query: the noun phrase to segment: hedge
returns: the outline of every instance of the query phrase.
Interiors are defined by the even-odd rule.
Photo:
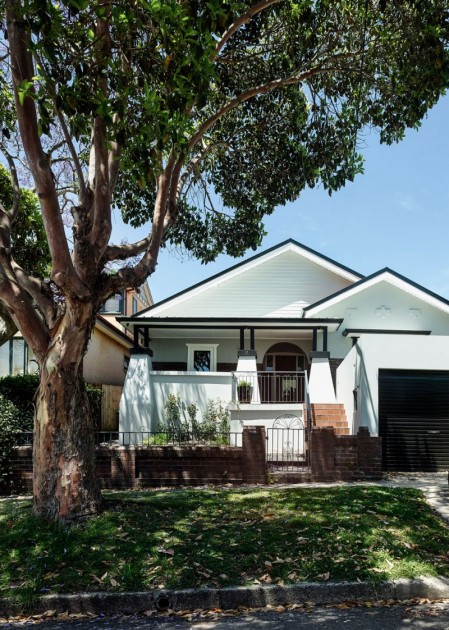
[[[17,441],[17,433],[33,431],[34,415],[34,396],[39,383],[39,377],[35,375],[18,375],[0,378],[0,493],[8,493],[12,491],[12,475],[10,461],[13,447]],[[102,392],[101,387],[86,384],[86,388],[90,406],[94,421],[95,430],[99,430],[101,423],[101,412]]]

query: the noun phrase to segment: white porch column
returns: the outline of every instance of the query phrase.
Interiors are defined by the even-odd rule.
[[[334,387],[332,379],[329,360],[330,356],[329,352],[322,352],[314,351],[310,353],[311,365],[309,381],[309,394],[311,403],[323,403],[332,404],[336,403],[336,399]]]
[[[130,431],[132,432],[145,430],[148,431],[154,430],[151,424],[151,393],[150,372],[152,369],[152,351],[147,348],[133,348],[131,352],[130,362],[128,368],[119,407],[119,432],[125,432]]]
[[[240,381],[248,381],[253,387],[251,399],[251,404],[256,403],[261,404],[257,372],[257,354],[255,350],[238,350],[238,359],[236,372],[241,374],[238,375]]]

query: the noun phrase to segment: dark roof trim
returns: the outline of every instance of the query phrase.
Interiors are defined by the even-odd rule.
[[[342,335],[345,336],[357,334],[387,334],[410,335],[430,335],[432,331],[428,330],[421,331],[415,330],[404,330],[382,329],[345,329],[342,331]]]
[[[303,249],[323,260],[332,264],[345,271],[363,279],[363,275],[346,266],[345,266],[326,256],[304,245],[293,239],[288,239],[234,265],[191,286],[159,302],[154,304],[146,309],[139,312],[141,313],[145,313],[170,301],[201,286],[243,266],[290,243]]]
[[[304,307],[304,312],[305,312],[323,304],[360,286],[374,278],[384,273],[388,273],[405,282],[411,286],[423,292],[444,304],[449,306],[449,300],[437,294],[417,283],[389,268],[386,267],[370,275],[363,278],[355,283],[308,306]]]
[[[327,324],[341,324],[344,318],[264,318],[258,317],[254,318],[236,317],[221,318],[217,317],[148,317],[144,318],[140,317],[124,317],[117,317],[118,321],[125,323],[134,323],[136,326],[148,324],[155,324],[184,323],[232,323],[230,324],[241,323],[247,325],[254,323],[258,323],[270,325],[272,323],[279,323],[288,325],[293,324],[311,324],[316,327],[320,327]]]
[[[197,324],[188,325],[180,324],[172,324],[165,327],[167,330],[175,330],[179,329],[184,330],[239,330],[243,327],[237,324],[233,325],[209,325],[205,324],[201,325]],[[288,326],[272,325],[248,325],[248,328],[255,330],[282,330],[286,331],[291,330],[299,330],[304,331],[324,328],[325,326],[319,326],[313,325],[304,326],[300,324],[293,324]],[[149,323],[141,326],[135,326],[135,329],[146,328],[156,330],[164,329],[164,327]]]

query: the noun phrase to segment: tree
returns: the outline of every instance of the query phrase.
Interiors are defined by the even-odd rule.
[[[33,350],[40,367],[41,382],[36,401],[34,453],[34,513],[66,522],[97,511],[102,501],[95,480],[92,425],[80,368],[98,308],[106,299],[125,287],[137,287],[155,271],[159,249],[168,243],[183,246],[206,263],[223,251],[235,256],[261,244],[264,217],[278,205],[297,198],[303,188],[320,183],[333,192],[362,171],[362,159],[357,147],[360,133],[369,126],[378,128],[383,142],[399,141],[407,127],[415,127],[448,85],[448,13],[446,0],[153,0],[0,0],[6,28],[1,56],[0,105],[3,139],[0,146],[14,182],[12,207],[0,209],[0,299]],[[16,228],[20,183],[16,163],[32,181],[40,202],[52,264],[51,283],[20,266],[9,245]],[[112,213],[119,211],[132,226],[148,225],[148,236],[136,243],[110,244]],[[68,208],[73,216],[70,240],[61,214]]]
[[[28,273],[37,273],[42,279],[50,275],[50,261],[47,242],[38,198],[31,190],[21,189],[17,222],[14,231],[11,235],[11,251],[12,255],[19,265],[23,267]],[[14,197],[12,181],[8,170],[0,163],[0,207],[5,211],[11,209]],[[0,346],[14,336],[18,329],[4,305],[0,301]]]

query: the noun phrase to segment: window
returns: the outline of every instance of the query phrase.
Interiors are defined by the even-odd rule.
[[[139,303],[138,299],[134,296],[132,298],[132,313],[133,315],[139,312]]]
[[[21,338],[12,338],[0,347],[0,377],[5,376],[23,374],[32,374],[38,372],[38,365],[34,357],[32,352],[28,347],[25,341]]]
[[[208,372],[212,372],[216,371],[217,359],[217,348],[219,344],[186,344],[188,348],[188,356],[187,367],[189,371]]]
[[[125,302],[123,292],[121,292],[118,294],[113,296],[106,301],[100,309],[100,313],[120,313],[120,314],[124,313],[124,304]]]

